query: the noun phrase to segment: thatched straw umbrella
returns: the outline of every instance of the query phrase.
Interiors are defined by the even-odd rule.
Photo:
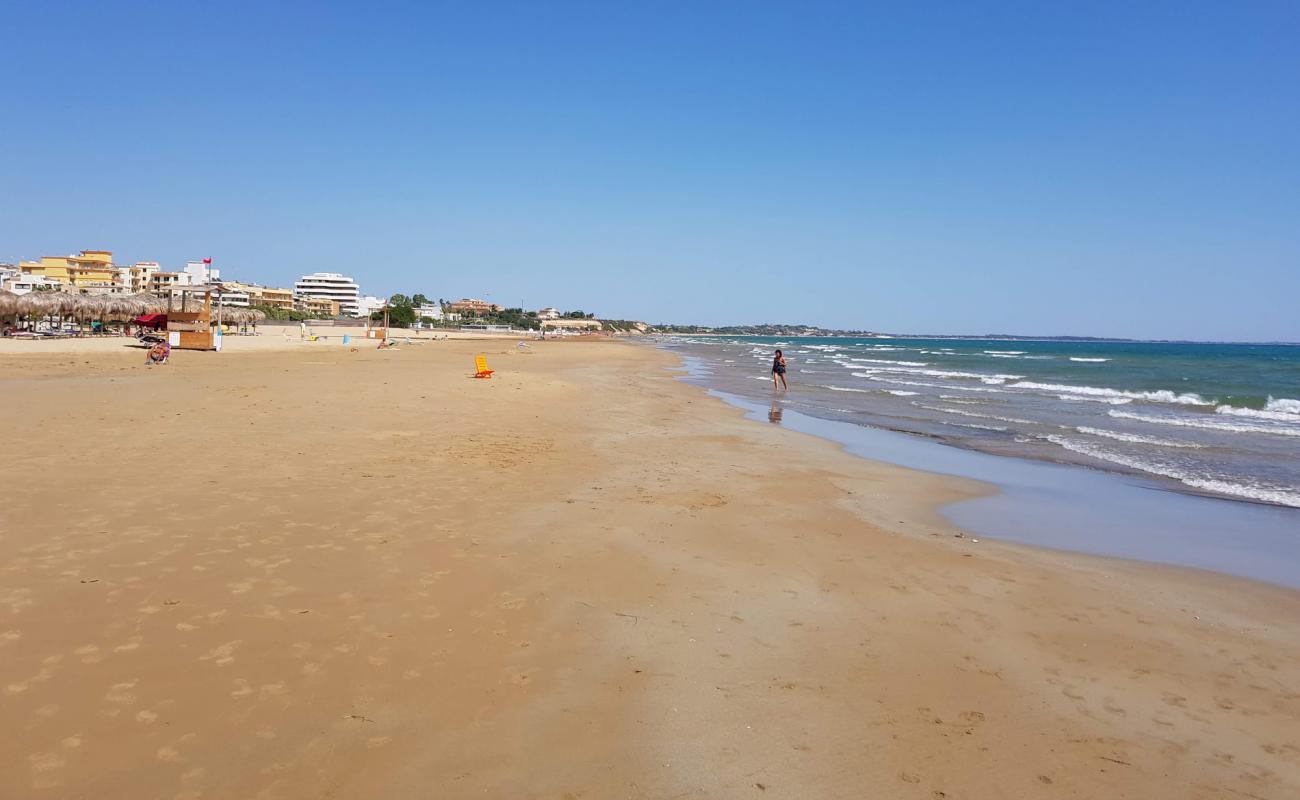
[[[18,302],[20,295],[4,290],[0,290],[0,320],[12,319],[13,324],[16,324],[19,315],[18,306]]]
[[[26,316],[47,317],[57,317],[61,318],[76,313],[79,295],[55,291],[45,291],[41,292],[31,292],[20,297],[18,303],[20,312]]]
[[[140,293],[138,294],[130,295],[129,299],[140,304],[137,314],[156,313],[165,313],[168,309],[167,301],[155,295],[148,293]]]

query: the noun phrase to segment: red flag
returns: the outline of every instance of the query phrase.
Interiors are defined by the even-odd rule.
[[[211,258],[204,258],[202,263],[209,265],[213,262]]]

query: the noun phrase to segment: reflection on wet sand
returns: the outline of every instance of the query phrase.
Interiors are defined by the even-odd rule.
[[[771,402],[768,418],[769,422],[776,424],[780,424],[782,420],[783,409],[779,400],[774,398]]]

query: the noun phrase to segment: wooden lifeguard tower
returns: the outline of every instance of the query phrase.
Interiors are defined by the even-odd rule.
[[[386,301],[383,310],[383,318],[382,327],[376,326],[373,321],[367,315],[366,324],[366,337],[370,339],[377,339],[381,341],[386,341],[388,336],[389,326],[389,307]]]
[[[174,349],[220,351],[222,346],[221,319],[222,306],[220,300],[223,286],[217,285],[196,287],[179,287],[168,298],[167,319],[168,342]],[[201,307],[191,311],[188,306],[200,303],[197,297],[192,304],[189,296],[202,294]],[[175,292],[180,295],[180,310],[172,310]],[[216,316],[214,321],[212,296],[217,293]]]

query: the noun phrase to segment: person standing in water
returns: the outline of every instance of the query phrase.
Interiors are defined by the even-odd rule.
[[[776,349],[772,367],[772,377],[774,391],[777,387],[777,382],[779,379],[782,390],[789,389],[785,377],[787,362],[780,349]]]

